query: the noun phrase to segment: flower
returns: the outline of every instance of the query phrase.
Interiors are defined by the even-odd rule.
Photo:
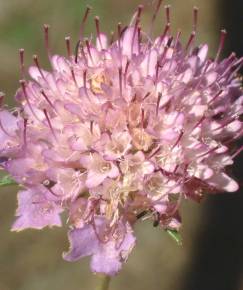
[[[207,58],[208,45],[194,46],[197,10],[194,9],[194,29],[186,46],[181,45],[179,32],[175,37],[171,35],[169,19],[162,34],[154,39],[142,30],[139,24],[143,6],[139,6],[129,26],[123,28],[118,24],[117,40],[109,40],[108,36],[100,31],[99,17],[95,18],[97,36],[94,44],[91,38],[84,38],[82,25],[75,55],[71,53],[70,38],[66,38],[68,57],[52,55],[49,45],[49,27],[44,25],[45,43],[52,68],[50,72],[41,68],[37,56],[33,56],[35,65],[29,68],[30,80],[25,79],[23,50],[19,50],[23,78],[15,97],[20,105],[11,112],[2,106],[0,112],[0,164],[23,189],[18,193],[18,208],[12,230],[19,231],[28,228],[42,229],[47,226],[61,226],[61,213],[65,211],[68,215],[70,250],[62,256],[68,261],[75,261],[85,256],[91,256],[91,271],[112,275],[116,274],[127,259],[136,242],[133,226],[141,219],[151,219],[154,225],[166,230],[178,230],[181,223],[179,212],[180,204],[183,198],[199,201],[207,192],[236,191],[239,185],[226,171],[242,148],[234,152],[233,142],[242,136],[243,128],[240,116],[243,111],[243,97],[240,80],[237,73],[243,61],[232,54],[224,60],[219,60],[226,32],[222,31],[219,49],[215,59]],[[151,27],[162,3],[160,0],[156,8]],[[83,22],[83,26],[90,11],[88,7]]]

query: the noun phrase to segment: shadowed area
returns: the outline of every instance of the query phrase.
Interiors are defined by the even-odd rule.
[[[243,209],[243,201],[242,188],[234,195],[225,193],[220,196],[212,196],[208,199],[203,212],[204,218],[201,219],[198,233],[194,242],[192,259],[187,270],[184,286],[177,288],[181,290],[202,290],[206,289],[221,290],[243,290],[243,284],[242,278],[243,268],[243,235],[242,231]],[[243,41],[241,35],[240,27],[242,27],[242,15],[241,13],[243,6],[242,0],[233,1],[235,5],[229,5],[228,1],[222,1],[220,6],[221,18],[220,22],[222,27],[226,28],[228,33],[225,48],[225,56],[234,51],[239,57],[243,55]],[[233,170],[233,174],[238,180],[242,187],[243,155],[241,153],[235,163]],[[243,142],[238,142],[239,147]]]

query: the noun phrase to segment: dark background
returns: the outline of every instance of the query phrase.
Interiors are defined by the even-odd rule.
[[[179,247],[162,231],[152,228],[150,223],[139,224],[136,230],[138,237],[138,244],[121,273],[113,279],[110,290],[243,290],[243,195],[241,191],[235,193],[228,193],[208,196],[200,205],[187,201],[183,205],[182,211],[183,221],[183,247]],[[47,60],[44,50],[41,28],[43,23],[51,24],[52,49],[58,53],[65,53],[64,37],[68,34],[72,36],[74,44],[77,37],[79,24],[86,4],[91,4],[95,11],[93,15],[101,15],[102,30],[110,31],[118,21],[127,22],[138,4],[142,2],[147,5],[143,23],[146,27],[151,16],[151,1],[125,0],[93,0],[88,1],[76,0],[44,0],[40,1],[26,0],[0,0],[0,89],[6,93],[8,104],[14,105],[13,96],[18,86],[19,73],[18,48],[24,47],[26,51],[26,63],[30,65],[32,54],[38,54],[44,67],[48,67]],[[10,229],[16,205],[16,187],[1,189],[0,197],[0,290],[60,290],[93,289],[97,279],[88,269],[88,260],[70,264],[62,260],[61,253],[68,248],[66,228],[38,231],[26,231],[19,233],[10,233]],[[224,55],[234,50],[238,56],[243,56],[243,39],[242,35],[243,21],[243,9],[242,0],[229,1],[223,0],[170,0],[163,3],[172,5],[172,22],[174,29],[182,28],[184,41],[191,31],[191,13],[193,5],[200,7],[198,42],[209,42],[210,56],[214,56],[217,49],[220,28],[226,28],[228,33]],[[243,163],[242,155],[237,158],[233,171],[234,176],[241,182],[242,178]],[[162,11],[155,30],[160,31],[165,18]],[[90,32],[94,30],[92,20],[86,30]]]
[[[243,200],[242,188],[235,194],[231,194],[225,193],[220,196],[211,196],[207,201],[204,209],[205,219],[201,220],[202,225],[199,229],[194,243],[193,252],[194,257],[190,262],[184,282],[184,286],[179,290],[202,290],[207,289],[228,290],[243,289],[243,233],[242,229],[243,213]],[[228,33],[224,54],[226,55],[233,51],[239,56],[243,56],[243,40],[242,36],[243,20],[243,2],[239,0],[229,2],[226,0],[219,2],[220,22],[221,26],[226,28]],[[233,169],[234,175],[242,186],[243,155],[241,154],[238,158]],[[240,141],[238,143],[242,145]]]

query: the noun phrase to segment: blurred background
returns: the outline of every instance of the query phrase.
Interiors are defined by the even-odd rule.
[[[209,195],[200,205],[190,202],[185,202],[181,211],[184,223],[182,228],[183,246],[179,247],[164,232],[152,227],[150,222],[137,225],[136,231],[138,238],[137,246],[131,255],[122,272],[112,280],[111,290],[243,290],[243,195],[240,191],[234,194]],[[146,28],[152,16],[152,1],[136,0],[37,0],[0,0],[0,90],[4,92],[8,103],[14,105],[13,97],[18,85],[19,71],[18,48],[25,48],[27,65],[31,63],[33,54],[38,54],[42,65],[48,68],[43,42],[42,26],[45,22],[51,25],[51,48],[57,53],[65,53],[64,37],[68,35],[76,42],[80,23],[86,4],[93,6],[93,16],[100,15],[102,30],[108,32],[120,21],[124,23],[128,22],[137,5],[142,3],[146,6],[143,21]],[[40,231],[26,231],[19,233],[11,233],[10,228],[14,218],[17,187],[1,188],[0,199],[0,290],[93,290],[98,278],[90,273],[87,258],[74,264],[63,261],[61,255],[63,250],[67,250],[68,246],[65,228],[48,229]],[[198,42],[208,43],[210,47],[210,56],[215,56],[221,28],[226,28],[228,32],[227,42],[224,53],[235,51],[239,56],[243,56],[243,42],[242,31],[243,25],[242,0],[170,0],[163,3],[172,5],[172,22],[174,31],[181,27],[184,41],[188,38],[192,27],[192,9],[195,4],[200,8],[199,15]],[[240,181],[243,167],[241,154],[234,168],[234,176]],[[161,31],[165,18],[163,8],[156,22],[156,32]],[[94,30],[92,17],[87,28],[88,34]]]

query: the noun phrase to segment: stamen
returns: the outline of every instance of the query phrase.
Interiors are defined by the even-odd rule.
[[[36,114],[35,113],[28,97],[28,95],[26,89],[26,82],[25,80],[21,80],[19,81],[23,91],[24,95],[25,98],[28,105],[30,109],[30,110],[35,118],[39,121],[40,121],[40,120]]]
[[[177,201],[174,207],[170,213],[168,214],[171,216],[173,216],[177,211],[181,203],[182,199],[182,194],[180,193]],[[185,174],[183,178],[182,183],[184,183],[185,179],[186,171]]]
[[[178,145],[184,133],[184,132],[182,129],[177,140],[173,146],[172,145],[172,150]]]
[[[123,35],[128,28],[128,26],[126,26],[122,29],[121,33],[121,37]]]
[[[97,16],[95,16],[95,19],[96,33],[101,49],[103,49],[102,44],[101,38],[100,35],[100,24],[99,17]]]
[[[71,46],[70,39],[72,39],[68,36],[66,37],[65,38],[67,53],[68,57],[71,58]]]
[[[167,23],[164,29],[164,31],[161,37],[160,36],[160,40],[159,45],[161,45],[165,37],[169,31],[170,29],[170,23]]]
[[[193,41],[195,38],[196,32],[194,31],[192,31],[186,46],[185,51],[187,52],[191,45],[192,45]]]
[[[87,70],[84,70],[83,73],[83,84],[86,96],[89,98],[87,87]]]
[[[220,96],[223,91],[224,90],[221,90],[209,101],[208,106],[212,104],[216,99],[217,98]]]
[[[171,45],[173,40],[173,36],[171,36],[168,40],[166,46],[169,48]]]
[[[236,75],[241,68],[242,68],[243,64],[243,57],[239,59],[234,66],[236,66],[236,69],[232,71],[227,79],[229,81],[231,81]]]
[[[235,67],[236,67],[242,64],[243,60],[243,57],[239,58],[233,65]],[[235,53],[233,53],[234,55],[235,57]]]
[[[227,126],[233,122],[237,120],[237,118],[233,118],[231,119],[230,119],[224,122],[219,126],[213,129],[212,130],[212,131],[216,131],[223,128]]]
[[[121,33],[122,33],[121,31],[122,29],[120,21],[117,26],[118,40],[119,55],[120,61],[120,66],[122,66],[122,57],[121,42]]]
[[[143,97],[142,101],[143,101],[152,93],[150,92],[146,93],[147,94]]]
[[[137,98],[137,95],[136,92],[131,100],[131,103],[135,102]]]
[[[154,156],[160,151],[161,147],[160,145],[156,150],[151,153],[151,155],[149,155],[148,159],[150,159]]]
[[[130,62],[128,59],[125,67],[124,76],[124,86],[126,89],[127,80],[127,76],[128,70],[130,63]]]
[[[142,128],[145,128],[145,113],[143,107],[141,110],[141,122]]]
[[[3,92],[0,92],[0,107],[2,107],[3,103],[3,102],[5,95]]]
[[[243,129],[242,129],[237,132],[239,133],[235,133],[233,137],[232,137],[223,143],[226,145],[230,144],[236,140],[242,137],[243,131]]]
[[[139,219],[145,216],[148,212],[149,211],[145,210],[136,215],[136,218]]]
[[[27,127],[28,119],[24,118],[24,127],[23,134],[24,144],[26,147],[27,143]]]
[[[236,54],[234,53],[232,53],[227,60],[227,64],[224,66],[228,68],[226,69],[225,70],[222,74],[222,75],[219,76],[216,81],[218,82],[219,81],[224,78],[228,75],[232,73],[232,68],[237,64],[240,59],[237,62]],[[242,61],[243,57],[241,60]],[[228,82],[228,79],[227,80]]]
[[[159,61],[157,63],[157,69],[164,67],[163,66],[162,62],[166,57],[167,52],[169,47],[168,46],[167,44],[164,48],[162,55],[160,57]],[[157,70],[156,75],[158,72]]]
[[[197,32],[195,31],[197,31],[198,19],[198,11],[199,11],[198,7],[194,7],[193,10],[193,31]]]
[[[117,36],[118,40],[119,45],[120,43],[122,31],[122,26],[121,22],[118,22],[117,27],[117,34],[118,38]],[[120,48],[120,45],[119,46]]]
[[[114,31],[111,31],[110,34],[110,39],[109,44],[112,45],[114,41]]]
[[[119,161],[116,161],[116,164],[118,169],[121,176],[123,175],[123,173],[121,169],[121,167]]]
[[[138,52],[140,55],[141,49],[141,38],[142,40],[141,33],[141,29],[142,31],[141,25],[139,25],[137,31],[138,29]]]
[[[75,50],[75,62],[77,65],[78,61],[78,54],[81,41],[82,40],[79,40],[76,45]]]
[[[136,19],[139,23],[141,15],[141,14],[143,10],[144,6],[143,5],[139,5],[137,9],[137,12]]]
[[[38,57],[37,55],[33,55],[33,60],[42,78],[47,82],[46,78],[45,77],[39,64]]]
[[[131,55],[133,55],[133,50],[135,38],[137,31],[138,26],[140,21],[140,17],[143,9],[144,7],[143,5],[139,5],[137,9],[136,18],[135,17],[136,22],[135,20],[134,30],[132,38],[131,49]],[[139,42],[139,39],[138,40]]]
[[[154,29],[154,24],[160,9],[161,5],[163,1],[164,0],[158,0],[154,13],[152,19],[148,35],[151,37],[152,37],[153,27]]]
[[[209,67],[212,62],[212,61],[211,59],[207,59],[204,67],[200,77],[199,76],[199,81],[196,83],[194,89],[195,87],[195,90],[200,87],[201,83],[204,81],[205,77],[204,78],[206,71],[207,73],[207,71]]]
[[[91,224],[94,230],[96,236],[100,243],[105,244],[109,241],[108,237],[104,236],[102,236],[100,235],[96,225],[94,216],[94,212],[93,211],[92,222]]]
[[[43,89],[40,91],[40,92],[48,103],[54,110],[56,113],[57,113],[55,108],[53,104],[50,100],[45,93]]]
[[[219,59],[221,53],[224,47],[226,37],[227,33],[225,29],[221,30],[221,32],[219,44],[218,50],[215,58],[215,62],[217,63]]]
[[[170,10],[171,6],[170,5],[166,5],[165,7],[166,17],[166,23],[169,24],[171,23],[170,16]]]
[[[164,50],[162,56],[161,58],[160,56],[160,63],[165,57],[166,59],[166,55],[169,48],[170,48],[174,38],[173,37],[172,35],[171,38],[170,36],[164,48]],[[162,67],[164,66],[160,64],[161,69]],[[173,55],[173,52],[172,53]]]
[[[161,167],[158,167],[160,168],[156,171],[159,172],[164,176],[169,177],[167,176],[171,176],[171,172],[166,171],[166,170]]]
[[[174,45],[174,47],[175,49],[180,39],[182,32],[180,29],[177,33]]]
[[[52,188],[49,187],[55,182],[51,181],[50,180],[50,185],[47,187],[49,192],[54,196],[57,197],[61,197],[53,191]]]
[[[243,150],[243,145],[230,157],[233,159],[239,155]]]
[[[82,42],[83,38],[83,35],[86,21],[90,12],[92,8],[89,6],[87,6],[86,9],[84,16],[81,23],[80,28],[79,38]]]
[[[200,158],[204,156],[209,154],[210,153],[214,152],[215,151],[219,148],[219,145],[215,147],[206,152],[201,154],[196,157],[199,158]]]
[[[122,99],[123,95],[123,89],[122,74],[122,68],[121,67],[117,70],[119,70],[119,86],[120,96]]]
[[[24,59],[24,49],[22,48],[20,49],[19,49],[20,65],[21,78],[24,79],[25,79],[25,74]]]
[[[200,119],[195,125],[192,129],[190,133],[191,134],[206,118],[206,117],[204,114]]]
[[[78,86],[75,75],[73,67],[70,67],[70,69],[73,81],[74,81],[76,87],[78,87]]]
[[[156,107],[156,116],[158,116],[160,102],[162,95],[161,91],[160,93],[159,91],[158,95]]]
[[[47,51],[48,56],[51,63],[51,53],[49,43],[49,30],[50,26],[48,24],[44,24],[44,35],[45,47]]]
[[[159,74],[160,63],[159,65],[159,63],[160,61],[161,60],[157,61],[156,67],[155,82],[156,90],[157,88]]]
[[[179,167],[179,165],[177,164],[173,172],[173,174],[177,174],[176,173]]]
[[[89,40],[87,39],[86,38],[85,43],[87,48],[88,54],[91,60],[92,64],[94,64],[93,58],[91,53]]]
[[[157,227],[159,225],[160,221],[160,215],[157,211],[155,214],[155,220],[153,222],[153,227]]]
[[[51,122],[46,109],[43,110],[45,116],[48,123],[48,125],[56,141],[57,141],[57,138],[54,130],[51,124]]]
[[[174,48],[172,54],[172,55],[173,56],[176,52],[176,48],[179,42],[179,40],[181,36],[181,30],[179,30],[176,35],[176,36],[173,47]],[[170,65],[169,68],[168,73],[172,67],[173,63],[173,57],[172,57],[171,57]],[[172,39],[173,41],[173,36]],[[168,47],[168,42],[167,45]],[[171,43],[170,44],[171,46]]]
[[[93,119],[90,123],[90,131],[93,136],[93,126],[94,122]]]

